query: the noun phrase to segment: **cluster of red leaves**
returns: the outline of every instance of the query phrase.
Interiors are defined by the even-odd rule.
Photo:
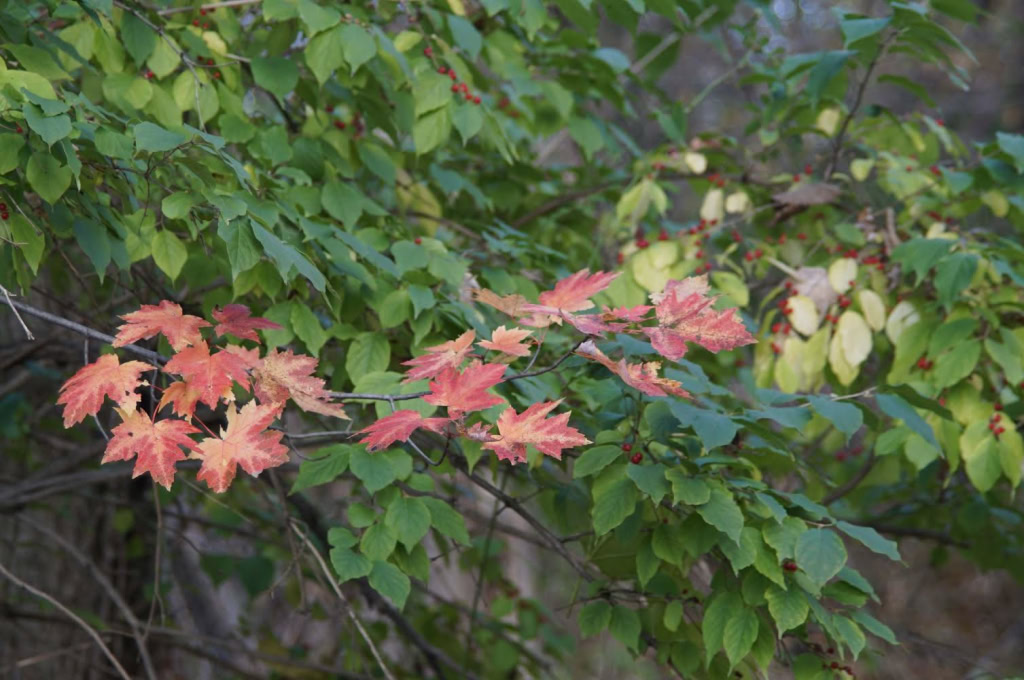
[[[523,325],[540,328],[565,322],[590,337],[576,349],[579,355],[602,364],[629,385],[650,396],[690,396],[677,381],[659,376],[661,362],[632,363],[610,359],[592,341],[608,332],[623,332],[648,336],[655,351],[672,361],[682,358],[691,342],[715,352],[755,342],[734,309],[715,311],[706,276],[670,282],[662,293],[652,296],[652,304],[628,308],[604,309],[599,313],[579,314],[595,306],[591,298],[610,285],[618,274],[582,270],[558,282],[552,290],[541,293],[535,304],[518,295],[500,296],[486,289],[475,291],[476,299],[509,315]],[[564,449],[590,443],[579,431],[568,425],[569,412],[547,417],[562,400],[533,404],[520,414],[510,406],[497,418],[496,433],[482,422],[466,427],[466,415],[505,402],[487,390],[505,380],[505,363],[484,363],[470,354],[475,333],[469,330],[457,339],[428,349],[426,354],[404,363],[410,367],[405,382],[431,378],[425,402],[447,408],[447,418],[425,418],[413,410],[399,410],[359,432],[371,452],[408,440],[416,429],[423,428],[450,436],[460,435],[483,443],[484,448],[495,451],[499,458],[514,463],[526,461],[526,444],[559,460]],[[507,360],[528,356],[531,350],[522,343],[532,331],[502,326],[494,331],[491,340],[477,343],[483,349],[499,352]],[[653,319],[655,326],[643,325]]]
[[[102,462],[136,459],[133,477],[149,472],[155,481],[169,489],[174,479],[175,463],[188,457],[203,461],[198,476],[217,492],[227,490],[239,466],[252,475],[287,461],[287,448],[280,443],[283,432],[267,430],[291,398],[301,409],[347,419],[341,405],[331,402],[323,380],[313,376],[318,362],[314,357],[272,350],[261,359],[259,349],[230,345],[212,350],[200,330],[212,325],[201,318],[183,313],[180,305],[164,300],[158,305],[144,305],[139,311],[127,314],[112,345],[118,348],[162,333],[176,353],[162,369],[165,374],[181,377],[164,388],[156,412],[169,404],[176,417],[159,419],[137,408],[141,396],[136,389],[147,384],[139,375],[155,368],[138,360],[121,364],[115,354],[105,355],[81,369],[62,386],[58,403],[64,406],[64,424],[67,428],[98,412],[107,396],[115,402],[122,422],[114,428]],[[281,328],[275,322],[251,316],[247,306],[229,305],[213,312],[215,333],[260,342],[255,330]],[[227,427],[222,433],[195,440],[190,436],[201,432],[192,423],[198,402],[214,409],[222,402],[233,403],[235,387],[255,393],[256,399],[237,409],[232,405],[227,410]]]
[[[211,348],[201,331],[212,324],[196,316],[184,314],[179,304],[163,301],[126,315],[113,344],[115,348],[162,334],[176,352],[162,370],[180,378],[164,388],[156,412],[169,405],[175,416],[159,420],[136,407],[141,399],[138,388],[148,384],[139,376],[153,367],[137,360],[121,364],[115,355],[105,355],[78,371],[62,387],[58,403],[63,405],[65,428],[97,413],[107,397],[114,401],[122,421],[114,430],[102,462],[136,459],[134,477],[149,472],[157,483],[170,488],[176,462],[187,457],[202,460],[198,477],[219,493],[228,488],[239,466],[253,475],[288,460],[280,431],[267,430],[289,399],[306,411],[347,419],[341,404],[332,402],[323,380],[315,377],[317,358],[272,349],[261,358],[259,350],[232,344]],[[508,405],[491,428],[481,421],[467,426],[467,415],[506,403],[490,389],[506,380],[507,363],[530,355],[530,330],[499,326],[489,339],[476,342],[483,354],[472,353],[476,334],[471,330],[408,361],[405,382],[430,379],[424,402],[446,408],[446,417],[425,417],[411,409],[399,410],[359,431],[371,452],[408,440],[416,429],[473,439],[512,464],[525,461],[527,444],[559,460],[564,449],[589,444],[588,438],[568,424],[569,411],[548,417],[562,400],[533,404],[520,414]],[[604,365],[627,384],[650,396],[690,396],[677,381],[659,376],[661,361],[634,363],[609,358],[593,342],[609,332],[647,335],[654,350],[674,362],[683,357],[690,342],[715,352],[755,342],[733,309],[715,311],[706,276],[671,282],[646,305],[581,314],[595,306],[591,298],[608,287],[618,274],[582,270],[562,280],[531,303],[521,296],[500,296],[488,290],[476,290],[476,299],[506,313],[522,325],[539,328],[566,322],[589,337],[577,350],[578,355]],[[256,330],[279,328],[274,322],[252,316],[244,305],[229,305],[213,312],[214,332],[260,343]],[[193,439],[201,431],[192,424],[198,403],[216,409],[221,402],[228,403],[227,426],[221,434]],[[238,410],[233,404],[237,387],[256,396]],[[492,361],[481,361],[488,351],[497,354]]]

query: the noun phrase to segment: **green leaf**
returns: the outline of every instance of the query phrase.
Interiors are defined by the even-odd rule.
[[[321,201],[324,208],[332,217],[339,220],[348,228],[354,227],[360,217],[364,213],[381,216],[388,213],[364,194],[354,184],[343,182],[329,182],[323,186]],[[346,232],[339,231],[335,234],[353,248],[351,241],[359,239]],[[367,245],[360,243],[363,247],[371,250]],[[375,251],[373,253],[386,260]],[[363,252],[357,250],[360,254],[365,256]],[[392,263],[391,269],[395,270]]]
[[[425,115],[417,120],[413,129],[414,146],[418,155],[423,155],[440,146],[446,142],[449,136],[452,125],[452,118],[449,107],[445,106]]]
[[[369,583],[376,591],[390,600],[398,609],[402,610],[411,590],[411,583],[408,577],[395,566],[387,562],[375,561],[369,575]]]
[[[357,336],[349,346],[346,354],[345,365],[346,371],[353,382],[369,373],[386,370],[390,361],[390,349],[386,335],[375,332],[364,332]]]
[[[851,615],[853,619],[869,632],[892,645],[898,645],[899,643],[897,638],[893,631],[886,625],[862,609],[852,611]]]
[[[295,335],[305,344],[311,355],[318,356],[322,347],[329,337],[320,320],[302,301],[292,301],[291,306],[290,323]]]
[[[393,552],[397,544],[397,536],[395,532],[390,526],[380,523],[375,523],[363,533],[360,543],[360,552],[371,560],[384,560]]]
[[[382,328],[389,329],[400,325],[408,320],[411,314],[411,304],[408,291],[404,289],[396,289],[387,294],[379,304],[374,307],[377,312]]]
[[[19,154],[25,143],[25,138],[21,135],[13,133],[0,133],[0,174],[5,174],[19,166]]]
[[[658,463],[653,465],[644,465],[630,464],[627,469],[627,476],[632,479],[638,488],[650,497],[655,504],[659,504],[664,497],[669,491],[669,485],[665,477],[666,467]]]
[[[806,90],[811,98],[812,106],[816,107],[825,89],[833,78],[841,71],[848,58],[856,53],[851,51],[836,51],[823,52],[817,62],[811,69],[808,78]]]
[[[838,535],[833,531],[827,529],[813,528],[800,535],[795,548],[795,559],[797,564],[812,581],[819,585],[823,585],[840,571],[845,564],[847,559],[846,549]]]
[[[573,464],[573,478],[577,479],[598,473],[610,464],[624,455],[620,446],[614,445],[604,445],[593,447],[584,452]]]
[[[411,285],[408,289],[409,297],[413,307],[413,318],[418,318],[421,312],[432,308],[437,304],[432,290],[423,286],[417,285]]]
[[[120,34],[121,41],[125,49],[138,66],[142,66],[155,49],[158,38],[157,33],[149,26],[133,14],[129,12],[123,12],[121,21]]]
[[[415,103],[415,115],[418,117],[446,106],[453,100],[452,89],[452,81],[447,77],[433,72],[424,74],[417,78],[413,86],[413,95]]]
[[[866,645],[866,639],[864,633],[856,623],[851,619],[841,615],[834,615],[832,623],[838,635],[838,642],[844,644],[850,649],[852,656],[856,659],[859,655]]]
[[[604,147],[605,143],[604,138],[599,127],[590,118],[572,117],[569,122],[569,131],[571,136],[579,145],[586,159],[589,161],[597,151]]]
[[[18,213],[9,218],[7,222],[11,230],[11,237],[21,255],[32,270],[33,274],[37,274],[45,248],[45,237],[41,232],[37,232],[34,226],[23,216]]]
[[[881,410],[892,418],[901,420],[909,427],[923,437],[936,448],[940,448],[931,426],[902,398],[894,394],[876,394],[876,402]]]
[[[319,84],[323,85],[335,71],[344,65],[343,44],[341,28],[334,28],[317,35],[312,38],[304,51],[304,57],[307,65]]]
[[[591,512],[593,520],[593,528],[596,535],[600,536],[617,527],[634,512],[637,501],[637,490],[635,484],[628,478],[624,476],[617,476],[609,483],[599,485],[595,484],[593,491],[593,506]]]
[[[955,384],[970,375],[975,369],[981,354],[981,340],[975,339],[957,345],[954,349],[936,359],[934,368],[935,376],[935,387],[941,389]]]
[[[61,165],[52,155],[42,152],[36,152],[30,158],[26,167],[26,177],[33,190],[46,201],[52,205],[63,195],[70,185],[72,177],[71,171],[66,167]]]
[[[892,252],[891,257],[892,261],[905,265],[915,273],[915,284],[919,284],[926,272],[947,254],[952,246],[952,242],[945,239],[928,239],[916,238],[898,245]]]
[[[370,560],[364,556],[344,547],[335,547],[330,550],[330,558],[340,583],[366,576],[371,572],[372,564]]]
[[[374,57],[378,51],[374,38],[365,28],[352,24],[346,24],[341,29],[341,38],[345,60],[350,66],[352,75],[356,72],[360,66]]]
[[[781,559],[793,559],[795,555],[796,544],[801,535],[807,530],[807,526],[803,520],[791,516],[785,518],[781,523],[765,526],[762,531],[765,542],[775,550]]]
[[[803,592],[795,587],[786,590],[772,585],[765,593],[769,611],[776,624],[780,636],[787,631],[795,628],[800,625],[806,620],[809,610],[809,606]]]
[[[354,447],[344,444],[338,444],[319,449],[313,453],[311,457],[305,460],[300,464],[299,471],[289,493],[294,493],[315,486],[332,482],[347,470],[351,453]]]
[[[708,451],[712,449],[732,442],[739,428],[737,424],[728,416],[712,411],[695,407],[678,400],[673,400],[670,404],[670,409],[681,425],[693,428],[698,437]]]
[[[683,617],[683,606],[681,600],[673,600],[666,605],[663,617],[663,625],[670,631],[674,632],[678,629]]]
[[[153,123],[143,122],[134,126],[133,131],[136,147],[139,151],[152,152],[162,152],[169,151],[185,143],[188,139],[183,135],[173,132]]]
[[[703,479],[691,476],[683,469],[678,467],[668,468],[665,475],[672,487],[674,502],[695,506],[707,503],[711,496],[711,489]]]
[[[706,522],[726,534],[729,538],[738,543],[741,539],[741,535],[744,523],[742,512],[731,494],[723,488],[717,486],[712,488],[708,502],[698,507],[697,511]]]
[[[322,273],[302,254],[292,246],[285,243],[255,221],[251,221],[252,232],[263,246],[265,251],[274,261],[284,280],[290,280],[292,268],[305,277],[318,291],[323,292],[326,287],[326,280]]]
[[[255,82],[259,86],[283,99],[294,90],[298,83],[299,75],[298,67],[294,61],[278,56],[253,58],[250,64]]]
[[[105,271],[111,260],[111,244],[109,236],[105,227],[89,219],[80,218],[75,220],[73,230],[77,241],[92,263],[102,283]]]
[[[1002,335],[1004,342],[1000,343],[990,337],[985,339],[984,346],[989,356],[997,363],[1004,373],[1006,381],[1011,384],[1020,384],[1024,379],[1024,351],[1021,347],[1020,342],[1008,329],[1002,329]]]
[[[188,250],[184,243],[172,232],[165,229],[157,232],[152,241],[152,256],[155,263],[172,281],[176,280],[188,258]]]
[[[354,475],[362,481],[368,492],[373,494],[391,484],[396,478],[396,473],[388,458],[380,453],[374,454],[367,453],[364,448],[357,448],[351,452],[349,465]]]
[[[947,306],[959,296],[969,285],[978,267],[979,257],[971,253],[956,253],[951,255],[938,264],[934,281],[936,289],[939,294],[939,302]]]
[[[732,616],[726,623],[723,633],[723,645],[730,663],[733,667],[750,652],[757,637],[759,629],[759,620],[754,612],[744,609]]]
[[[313,36],[322,31],[329,29],[339,23],[341,19],[341,14],[333,8],[321,6],[312,0],[300,0],[298,6],[299,15],[306,27],[308,36]]]
[[[834,400],[824,396],[808,395],[807,401],[817,413],[831,421],[837,430],[845,434],[847,442],[863,425],[863,414],[860,409],[852,404]]]
[[[479,55],[483,42],[482,37],[473,24],[463,17],[452,14],[448,16],[448,23],[456,45],[462,49],[471,60],[475,61]]]
[[[685,539],[681,525],[677,523],[660,524],[655,527],[651,542],[652,553],[658,558],[670,564],[681,566],[685,550]]]
[[[594,635],[604,630],[608,626],[611,621],[612,615],[612,605],[605,600],[599,599],[587,603],[581,610],[579,616],[579,625],[581,634],[586,637]]]
[[[608,628],[612,635],[621,643],[634,652],[638,650],[639,638],[642,629],[640,619],[636,612],[632,609],[617,605],[612,609]]]
[[[852,44],[869,37],[876,35],[889,25],[892,19],[891,17],[844,19],[839,22],[841,31],[844,39],[844,47],[848,47]]]
[[[1000,150],[1012,157],[1018,173],[1024,173],[1024,135],[1001,132],[997,132],[996,135],[998,145]]]
[[[169,219],[180,219],[186,217],[195,203],[195,198],[191,193],[187,192],[179,191],[166,196],[161,203],[161,209],[165,217]]]
[[[452,115],[452,122],[465,144],[482,129],[483,121],[483,117],[479,106],[468,102],[463,103],[454,107],[454,111]]]
[[[430,497],[424,497],[420,499],[429,511],[432,526],[440,533],[463,545],[470,545],[470,540],[463,516],[443,500]]]
[[[851,524],[845,521],[838,521],[836,525],[843,532],[861,543],[870,550],[876,553],[887,556],[891,560],[897,561],[901,560],[897,543],[882,536],[873,528]]]
[[[132,141],[128,136],[106,129],[101,129],[96,132],[95,137],[96,150],[103,155],[119,159],[126,160],[131,158],[134,152],[134,147]]]
[[[229,261],[232,271],[232,279],[237,278],[240,273],[250,269],[260,262],[262,251],[253,235],[247,220],[234,220],[230,222],[221,221],[218,227],[217,234],[225,243]]]
[[[719,547],[726,556],[733,567],[733,571],[737,574],[742,570],[755,562],[759,547],[762,543],[760,533],[754,527],[743,527],[739,541],[734,541],[730,539],[724,539],[719,542]]]
[[[705,648],[705,658],[709,664],[711,659],[723,646],[725,629],[728,622],[736,616],[744,615],[745,610],[740,593],[731,592],[722,592],[714,596],[709,604],[705,609],[701,627]]]
[[[410,552],[430,530],[431,522],[431,517],[429,509],[420,499],[413,497],[401,497],[390,503],[385,518],[385,523],[393,529],[397,535],[398,539]]]
[[[49,117],[42,115],[41,111],[34,105],[27,103],[22,107],[25,119],[31,129],[39,135],[47,145],[51,146],[58,141],[68,136],[72,130],[70,117],[66,115],[61,115]]]
[[[968,426],[959,438],[960,456],[964,462],[967,475],[971,482],[983,494],[992,488],[1002,472],[1002,468],[997,443],[986,422],[975,422]]]

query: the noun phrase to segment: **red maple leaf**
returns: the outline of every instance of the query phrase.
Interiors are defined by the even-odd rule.
[[[212,408],[216,408],[220,399],[233,400],[232,386],[235,381],[248,390],[248,369],[245,359],[234,352],[219,351],[211,355],[207,344],[201,340],[194,346],[186,348],[174,355],[164,368],[166,372],[181,375],[189,384],[191,389],[198,392],[199,400]]]
[[[553,290],[540,293],[537,300],[541,305],[558,308],[568,312],[585,310],[594,306],[589,298],[608,287],[619,274],[618,272],[598,272],[591,275],[588,269],[584,269],[557,282]]]
[[[155,482],[170,490],[174,478],[176,462],[185,459],[182,448],[194,449],[197,445],[188,435],[200,431],[185,420],[167,418],[155,422],[142,410],[126,411],[119,408],[118,412],[124,422],[112,429],[113,436],[108,443],[102,463],[137,458],[133,473],[133,479],[149,471]]]
[[[158,413],[166,404],[172,404],[172,410],[175,414],[189,419],[194,413],[197,402],[202,394],[200,390],[195,384],[182,380],[171,383],[164,391],[157,408]]]
[[[255,330],[260,329],[282,329],[281,325],[267,319],[259,317],[252,317],[247,306],[239,304],[229,304],[220,309],[214,308],[212,315],[218,323],[214,330],[219,337],[230,333],[238,338],[252,340],[260,344],[260,339]]]
[[[141,397],[135,391],[137,387],[148,383],[139,379],[140,374],[153,368],[147,364],[137,361],[131,361],[121,364],[115,354],[101,355],[96,361],[83,367],[62,385],[57,403],[64,406],[63,422],[66,428],[83,420],[86,416],[98,413],[107,395],[124,409],[134,409]]]
[[[719,311],[710,308],[715,299],[706,296],[708,288],[706,275],[679,281],[669,281],[662,293],[652,296],[659,325],[642,329],[649,338],[655,351],[672,360],[677,360],[686,354],[688,342],[693,342],[713,352],[734,348],[756,342],[739,318],[735,308]]]
[[[469,365],[462,373],[450,367],[444,369],[434,382],[429,383],[430,393],[423,397],[426,402],[439,406],[447,406],[450,416],[457,417],[460,413],[485,409],[503,402],[502,398],[489,394],[486,390],[502,381],[506,366],[502,364],[476,364]]]
[[[661,362],[647,362],[630,364],[624,359],[615,362],[598,349],[592,341],[588,340],[579,346],[576,353],[586,358],[599,362],[621,378],[627,384],[650,396],[667,396],[671,394],[682,397],[691,397],[690,393],[681,387],[678,381],[658,376],[661,366]]]
[[[158,305],[142,305],[139,310],[119,317],[128,322],[119,326],[119,331],[112,344],[116,347],[127,345],[138,340],[152,337],[160,333],[164,334],[175,351],[179,351],[188,346],[203,342],[199,328],[210,326],[208,322],[199,317],[183,314],[181,308],[178,304],[165,300]]]
[[[203,460],[197,479],[205,481],[213,491],[220,493],[229,488],[239,465],[251,475],[256,476],[265,469],[278,466],[288,461],[288,448],[280,444],[283,432],[266,430],[283,409],[281,404],[259,404],[250,400],[240,411],[230,408],[227,412],[227,426],[221,437],[208,437],[200,441],[191,457]]]
[[[630,322],[640,322],[644,320],[649,312],[653,307],[649,305],[639,305],[630,308],[624,307],[618,307],[613,309],[606,306],[602,308],[602,317],[607,320],[620,320]]]
[[[507,329],[502,325],[495,329],[490,340],[482,340],[477,344],[486,349],[518,357],[529,356],[530,348],[521,342],[533,332],[519,328]]]
[[[367,450],[372,452],[387,448],[396,441],[407,441],[413,432],[422,426],[435,432],[440,432],[450,420],[446,418],[424,418],[419,412],[409,409],[402,409],[394,412],[358,432],[365,435],[359,442],[367,444]]]
[[[447,367],[457,368],[472,349],[472,344],[476,334],[473,330],[468,330],[455,340],[426,348],[427,354],[406,361],[401,365],[414,366],[406,372],[407,377],[401,382],[406,383],[422,379],[435,377]]]
[[[340,404],[330,402],[331,396],[325,389],[325,380],[313,376],[319,360],[309,355],[295,355],[290,349],[282,353],[275,349],[269,352],[252,372],[253,387],[257,398],[264,403],[282,403],[289,398],[303,410],[341,418],[348,418]]]
[[[563,449],[587,444],[591,442],[576,429],[568,426],[569,412],[562,413],[550,418],[544,418],[548,413],[560,404],[562,400],[533,404],[521,414],[517,414],[512,407],[507,408],[498,419],[497,424],[500,436],[497,440],[483,443],[482,448],[494,450],[500,460],[508,460],[514,464],[526,461],[526,445],[530,444],[543,453],[560,460]]]

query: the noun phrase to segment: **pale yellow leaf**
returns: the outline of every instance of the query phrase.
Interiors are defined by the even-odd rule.
[[[787,299],[787,304],[792,311],[788,318],[794,329],[803,335],[808,336],[814,333],[818,328],[820,321],[817,308],[813,300],[805,295],[797,295]]]
[[[911,302],[905,300],[898,303],[891,311],[885,325],[886,333],[892,343],[896,343],[905,329],[918,322],[921,318],[919,313]]]
[[[858,301],[862,312],[869,326],[875,331],[882,330],[885,326],[886,319],[885,306],[882,299],[878,294],[871,290],[863,290],[858,293]]]
[[[872,337],[871,330],[862,316],[857,312],[848,310],[841,315],[836,326],[836,336],[840,339],[843,355],[846,362],[852,366],[858,366],[869,356],[872,346]]]
[[[855,281],[857,274],[857,263],[855,259],[851,258],[840,258],[831,264],[828,271],[828,281],[837,294],[843,294],[851,288],[851,282]]]

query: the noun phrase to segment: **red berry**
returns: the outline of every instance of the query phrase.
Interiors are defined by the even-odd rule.
[[[630,459],[631,463],[636,464],[640,464],[643,459],[643,454],[637,451]]]
[[[807,239],[807,235],[801,232],[797,234],[798,241],[799,240],[805,240]]]
[[[465,83],[461,83],[460,86],[460,90],[464,93],[468,93],[468,85]]]
[[[738,231],[733,231],[732,234],[733,241],[738,243],[742,241],[742,237]]]
[[[796,182],[800,182],[801,180],[801,175],[798,173],[793,175],[793,181]]]
[[[335,120],[333,125],[338,129],[343,131],[346,127],[346,123],[343,121],[339,120]]]
[[[625,452],[630,452],[632,449],[632,445],[629,443],[624,443],[621,445],[621,449]]]
[[[944,127],[945,124],[943,119],[942,118],[938,118],[934,120],[936,124],[941,127]]]
[[[999,422],[1001,419],[1001,413],[995,413],[991,418],[992,423],[993,422]]]
[[[658,238],[659,241],[666,241],[669,239],[669,235],[667,231],[663,228],[659,231]]]
[[[467,91],[464,95],[464,99],[467,101],[472,101],[474,96],[469,93]]]
[[[204,30],[208,29],[210,25],[208,22],[204,22],[202,25],[202,27]]]
[[[696,256],[696,259],[703,259],[704,257],[704,251],[701,249],[696,252],[695,258]]]
[[[428,58],[432,56],[433,54],[432,47],[428,46],[424,48],[423,53]]]
[[[641,237],[636,239],[635,243],[638,248],[643,249],[647,248],[651,244],[643,237]]]
[[[3,202],[0,202],[0,211],[5,212],[7,211],[7,204]]]
[[[774,354],[779,355],[782,351],[782,350],[781,346],[776,343],[772,343],[771,348]]]
[[[783,562],[783,569],[790,572],[794,572],[798,570],[797,564],[791,560],[787,560]]]
[[[783,327],[782,331],[784,335],[788,335],[792,329],[791,324],[787,323]]]
[[[987,425],[987,426],[990,431],[994,431],[996,427],[996,425],[994,421],[990,421]]]
[[[423,240],[419,237],[417,237],[414,239],[414,243],[417,245],[421,245],[422,241]]]
[[[153,71],[149,70],[147,70],[145,74],[145,78],[147,79],[151,79],[155,76],[154,75]]]
[[[451,87],[451,91],[455,93],[459,92],[459,87],[457,84],[453,84]]]
[[[716,218],[717,219],[712,219],[709,224],[713,227],[717,225],[719,220]]]
[[[778,239],[779,246],[780,245],[784,245],[786,242],[787,238],[786,234],[781,234]]]
[[[331,105],[329,105],[325,107],[325,111],[329,114],[333,113],[334,109],[335,108]]]
[[[804,167],[804,173],[808,175],[811,175],[813,170],[811,165],[807,163]]]
[[[763,250],[759,248],[754,251],[754,257],[760,259],[763,255]]]
[[[16,133],[20,134],[24,132],[23,128],[19,125],[16,128]]]
[[[207,14],[207,10],[205,8],[201,8],[200,11],[200,15],[204,16]]]
[[[219,71],[215,71],[213,75],[215,79],[220,79],[221,77],[221,72]]]
[[[833,669],[837,669],[840,667],[839,666],[838,662],[833,661],[832,663],[831,661],[830,668]]]
[[[5,212],[1,212],[3,213],[0,213],[0,219],[5,220],[5,221],[9,219],[9,213]]]
[[[449,76],[452,81],[456,81],[457,77],[456,73],[452,68],[448,73]]]
[[[771,327],[771,332],[773,333],[777,333],[781,331],[782,326],[781,322],[775,322]]]
[[[481,98],[478,96],[474,96],[473,98],[473,102],[475,105],[479,105],[481,102]]]
[[[782,309],[782,313],[787,316],[792,314],[793,312],[792,308],[787,306]]]
[[[1002,404],[997,402],[993,406],[994,410],[999,411],[1003,410],[1003,406]]]
[[[753,261],[754,257],[752,252],[747,252],[744,257],[745,260],[749,262]]]
[[[793,288],[793,282],[790,280],[786,280],[784,284],[784,287],[788,290]]]
[[[720,188],[724,187],[726,183],[724,179],[720,179],[716,182],[716,186]]]
[[[933,174],[937,176],[941,176],[941,171],[937,165],[932,165],[931,167],[930,165],[930,170]]]
[[[1003,433],[1004,431],[1005,433],[1005,428],[1001,426],[997,428],[994,432],[997,437]]]
[[[442,75],[448,74],[447,73],[447,68],[444,66],[440,66],[438,69],[438,73]]]
[[[194,27],[198,27],[200,26],[200,22],[198,19],[194,19],[196,20],[193,20],[192,24]]]
[[[206,61],[206,63],[208,66],[212,66],[214,64],[214,60],[212,58],[208,58]]]

